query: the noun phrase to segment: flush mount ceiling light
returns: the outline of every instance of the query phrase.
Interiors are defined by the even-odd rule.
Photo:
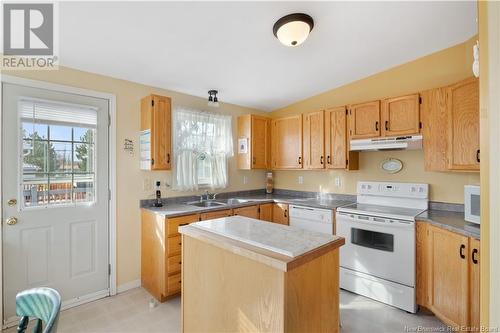
[[[293,13],[285,16],[281,18],[274,24],[273,28],[273,32],[276,37],[283,44],[287,46],[294,47],[299,45],[303,43],[307,38],[309,34],[312,30],[314,26],[314,22],[311,16],[303,13]]]
[[[218,92],[217,90],[209,90],[208,93],[209,94],[208,101],[208,106],[214,107],[218,107],[219,105],[217,96]]]

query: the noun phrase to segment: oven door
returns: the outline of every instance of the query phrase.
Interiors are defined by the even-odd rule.
[[[336,216],[336,234],[345,238],[345,245],[340,248],[340,266],[349,269],[412,287],[415,286],[415,222],[390,219],[339,212]]]

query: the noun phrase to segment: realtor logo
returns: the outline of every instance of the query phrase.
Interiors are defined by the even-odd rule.
[[[34,56],[38,55],[42,56],[53,55],[54,47],[54,17],[53,4],[42,4],[38,3],[32,4],[18,3],[20,4],[4,4],[3,10],[4,34],[4,47],[3,49],[4,55],[29,55]]]
[[[3,54],[0,55],[1,62],[0,69],[5,70],[13,69],[18,70],[57,70],[59,61],[58,56],[58,9],[57,2],[52,3],[3,3],[2,7],[3,11]]]

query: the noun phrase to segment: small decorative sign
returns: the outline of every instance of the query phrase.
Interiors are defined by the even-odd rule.
[[[248,152],[248,138],[241,138],[239,139],[238,140],[238,153],[241,154],[247,154]]]
[[[392,158],[388,158],[383,161],[382,160],[381,166],[382,170],[392,174],[397,173],[402,170],[403,166],[403,164],[401,160]]]

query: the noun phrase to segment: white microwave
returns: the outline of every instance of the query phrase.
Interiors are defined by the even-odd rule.
[[[480,224],[480,186],[476,185],[464,185],[464,212],[465,220],[473,223]]]

